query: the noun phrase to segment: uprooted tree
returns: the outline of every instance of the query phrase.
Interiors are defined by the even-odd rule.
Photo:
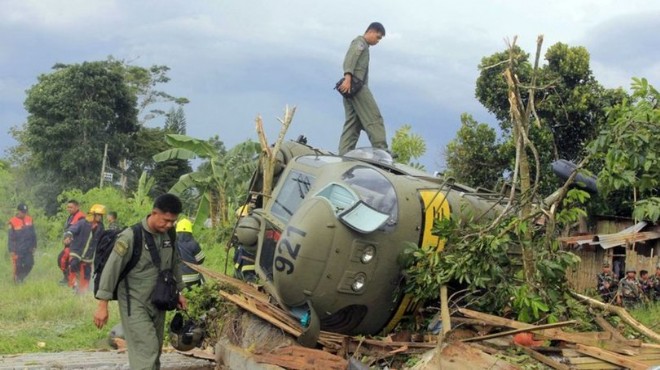
[[[569,190],[570,178],[563,187],[545,200],[539,198],[540,160],[535,144],[530,138],[530,126],[542,124],[536,113],[534,97],[536,89],[538,65],[543,38],[539,35],[535,62],[532,70],[525,73],[529,80],[520,82],[519,78],[515,40],[509,45],[509,57],[501,77],[506,84],[506,92],[509,103],[509,121],[511,125],[511,141],[515,151],[515,163],[511,177],[511,187],[504,202],[503,211],[486,226],[476,213],[470,221],[453,218],[436,221],[435,233],[446,239],[445,248],[437,257],[432,249],[421,249],[414,252],[413,262],[407,270],[410,279],[409,290],[421,298],[432,298],[441,285],[451,281],[458,282],[464,289],[455,303],[464,306],[468,305],[499,314],[515,314],[519,320],[527,322],[542,320],[554,322],[569,314],[569,307],[574,302],[566,292],[565,270],[580,260],[574,254],[561,250],[555,238],[559,226],[571,225],[585,212],[578,206],[590,196],[581,190]]]

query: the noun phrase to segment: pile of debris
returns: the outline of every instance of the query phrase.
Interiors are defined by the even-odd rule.
[[[526,354],[527,361],[535,360],[555,369],[645,369],[660,364],[660,344],[645,343],[638,339],[627,339],[603,317],[597,317],[596,321],[603,331],[593,332],[569,332],[569,328],[578,322],[572,321],[543,325],[533,325],[466,309],[460,309],[450,318],[452,330],[444,335],[393,335],[380,339],[349,336],[322,331],[318,341],[318,349],[310,349],[297,345],[293,339],[301,335],[303,330],[298,320],[269,301],[269,297],[254,286],[200,266],[193,267],[220,285],[220,296],[286,334],[288,339],[275,339],[275,344],[265,345],[266,340],[250,341],[247,349],[254,361],[290,369],[346,369],[352,361],[350,368],[359,369],[373,367],[387,368],[438,369],[517,369],[522,365],[508,360],[507,355],[513,347]],[[628,316],[621,318],[634,329],[656,342],[660,343],[660,335],[638,323]],[[391,360],[417,357],[416,364],[393,361]],[[241,346],[238,336],[233,341],[233,345]],[[223,358],[215,358],[219,364],[223,363]],[[622,308],[618,315],[627,315]],[[578,296],[579,299],[589,300],[589,297]]]

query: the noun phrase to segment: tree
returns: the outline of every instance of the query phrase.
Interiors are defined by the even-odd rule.
[[[153,108],[138,121],[138,114],[151,108],[155,104],[174,103],[180,106],[187,103],[187,99],[175,97],[156,89],[156,85],[170,81],[166,74],[169,68],[165,66],[153,66],[149,69],[128,65],[111,57],[104,61],[69,65],[55,64],[53,72],[38,77],[38,82],[28,90],[25,105],[29,115],[26,123],[21,127],[12,128],[11,133],[19,144],[11,150],[11,157],[14,163],[20,164],[19,181],[30,183],[46,207],[47,213],[52,214],[57,211],[56,197],[64,189],[76,188],[86,190],[98,184],[103,158],[104,145],[108,144],[107,168],[114,169],[117,174],[124,175],[133,161],[139,163],[144,161],[133,156],[144,148],[135,143],[144,127],[139,124],[164,112]],[[142,169],[133,169],[134,185]],[[153,144],[157,141],[142,140],[142,144]],[[150,155],[162,149],[161,147],[151,151]],[[148,137],[154,133],[149,132],[144,136]],[[163,142],[163,134],[158,142]]]
[[[118,73],[124,76],[126,83],[133,95],[137,97],[138,120],[142,126],[148,121],[160,116],[166,115],[166,112],[159,108],[153,106],[164,104],[174,104],[180,107],[190,102],[186,97],[176,97],[156,88],[159,85],[167,83],[171,79],[166,75],[170,68],[164,65],[153,65],[147,69],[139,66],[135,66],[123,60],[119,60],[109,57],[106,62]]]
[[[548,126],[554,138],[556,156],[570,160],[577,160],[585,155],[584,149],[586,144],[596,136],[605,121],[606,109],[621,101],[625,94],[621,89],[612,90],[603,88],[595,79],[589,65],[590,56],[586,48],[580,46],[572,47],[562,43],[556,43],[547,50],[545,57],[548,63],[543,69],[543,79],[546,85],[542,96],[537,97],[537,114],[543,124]]]
[[[413,161],[411,160],[420,158],[426,151],[426,144],[420,135],[412,133],[412,128],[410,124],[405,124],[395,132],[391,144],[392,152],[396,157],[397,161],[420,169],[424,169],[424,166],[418,163],[411,162]]]
[[[461,127],[458,131],[456,137],[449,142],[445,150],[445,159],[448,170],[445,174],[454,178],[459,182],[474,187],[480,187],[494,189],[503,176],[503,172],[507,169],[507,162],[500,153],[502,148],[497,139],[497,135],[494,129],[484,123],[478,123],[470,114],[465,113],[461,114]]]
[[[51,189],[49,196],[67,188],[90,189],[98,184],[103,156],[103,148],[106,143],[113,149],[111,153],[123,153],[130,138],[138,129],[135,106],[136,98],[128,89],[122,75],[118,73],[105,62],[86,62],[82,64],[70,65],[56,65],[52,73],[39,76],[38,82],[28,90],[25,105],[28,115],[27,122],[23,131],[15,137],[26,149],[26,160],[31,172],[38,175],[38,179],[30,179],[45,184]],[[109,155],[110,165],[116,165],[119,159],[119,155]]]
[[[534,124],[529,127],[528,136],[538,149],[540,178],[538,186],[541,194],[549,195],[559,184],[550,167],[551,162],[559,158],[577,161],[586,155],[584,148],[586,144],[595,137],[604,122],[607,108],[619,101],[626,95],[621,89],[604,89],[595,79],[589,65],[589,54],[584,47],[570,47],[566,44],[558,43],[549,48],[544,56],[548,64],[539,67],[536,73],[536,86],[520,86],[520,103],[525,106],[533,97],[535,109]],[[510,142],[512,125],[509,115],[509,104],[505,79],[503,73],[509,64],[507,60],[512,59],[511,65],[516,69],[516,78],[520,81],[530,81],[534,67],[529,61],[529,55],[516,46],[509,52],[502,52],[483,58],[479,66],[481,71],[476,84],[476,96],[485,108],[495,115],[503,132],[503,146],[500,154],[508,158],[509,166],[513,166],[515,142]],[[530,163],[532,172],[536,172],[535,163]]]
[[[609,112],[607,125],[589,147],[590,152],[598,158],[602,158],[604,165],[598,176],[598,190],[607,195],[614,191],[622,191],[632,195],[635,218],[657,221],[660,217],[660,94],[646,79],[633,78],[632,87],[632,96],[613,107]]]

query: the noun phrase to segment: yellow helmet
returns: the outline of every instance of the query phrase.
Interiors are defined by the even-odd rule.
[[[100,204],[96,204],[92,205],[88,213],[89,214],[94,214],[105,215],[106,213],[106,208],[104,205]]]
[[[178,221],[177,220],[176,227],[176,232],[187,232],[192,233],[192,225],[191,221],[186,218],[185,218]]]
[[[249,213],[249,206],[250,205],[246,204],[240,207],[235,211],[235,215],[238,217],[243,217],[248,215]]]

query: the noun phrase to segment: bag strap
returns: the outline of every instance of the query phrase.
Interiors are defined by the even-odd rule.
[[[161,261],[160,254],[156,245],[152,234],[145,230],[144,234],[146,239],[147,247],[150,253],[152,258],[152,262],[155,264],[159,271],[162,271],[161,266]],[[174,229],[170,228],[167,233],[172,244],[173,249],[172,253],[177,253],[175,244],[176,238],[176,234]],[[171,268],[175,267],[174,266],[174,258],[171,259]]]
[[[123,278],[127,299],[127,311],[129,317],[131,314],[131,309],[128,280],[126,276],[130,270],[136,266],[141,255],[141,250],[143,246],[143,228],[141,222],[139,222],[131,226],[133,233],[133,249],[132,256],[127,265],[124,269],[120,274],[120,282]]]
[[[156,247],[153,235],[147,231],[145,229],[145,237],[147,245],[147,249],[149,250],[152,260],[152,261],[159,271],[160,272],[162,271],[161,266],[161,260],[159,252]]]

